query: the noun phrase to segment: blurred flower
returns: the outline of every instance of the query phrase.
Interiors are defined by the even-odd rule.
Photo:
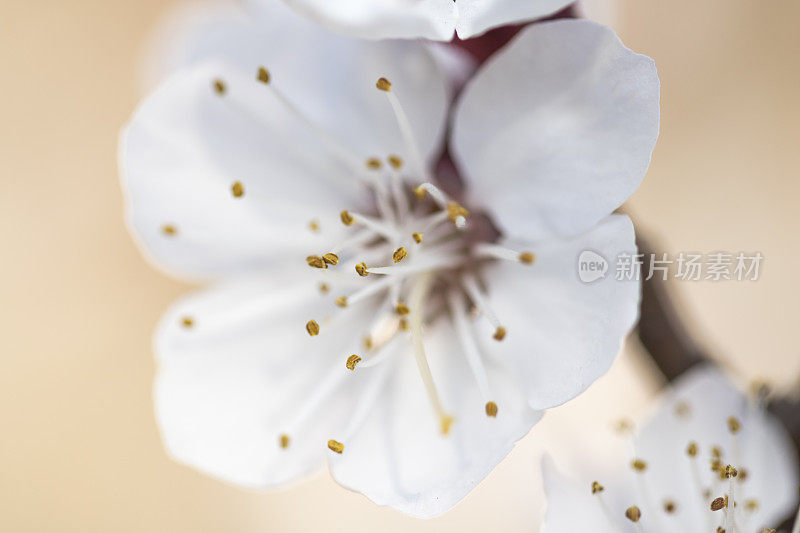
[[[364,42],[327,34],[277,8],[257,27],[238,17],[220,17],[217,29],[185,40],[205,49],[143,102],[121,135],[120,161],[130,227],[154,262],[175,275],[216,283],[212,288],[181,299],[166,313],[155,336],[159,369],[155,390],[157,418],[166,447],[175,459],[233,483],[251,487],[276,487],[314,472],[327,461],[336,480],[376,501],[422,518],[439,514],[454,505],[493,469],[548,408],[575,397],[608,369],[635,317],[639,286],[607,279],[588,285],[577,280],[575,259],[585,247],[610,256],[635,247],[630,220],[609,214],[639,186],[658,131],[658,81],[652,61],[625,48],[610,29],[585,21],[560,21],[527,28],[469,83],[456,107],[450,142],[466,185],[456,199],[433,184],[432,163],[442,141],[448,106],[444,79],[424,47],[409,41]]]
[[[463,40],[480,34],[494,27],[528,21],[555,13],[570,4],[571,0],[351,0],[282,0],[298,13],[326,26],[332,30],[354,37],[370,39],[395,38],[423,38],[448,41],[454,37],[454,32]],[[255,3],[270,3],[275,0],[248,0]]]
[[[729,380],[716,369],[708,367],[690,371],[667,392],[655,411],[632,442],[627,465],[608,466],[605,479],[583,478],[577,483],[561,475],[548,458],[544,462],[544,484],[548,502],[542,533],[589,531],[596,533],[615,533],[634,529],[651,533],[680,531],[692,533],[720,531],[747,533],[760,532],[784,519],[796,504],[798,471],[796,455],[790,439],[779,422],[771,417],[761,403],[738,392]]]

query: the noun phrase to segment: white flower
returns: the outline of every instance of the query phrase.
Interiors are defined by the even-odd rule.
[[[393,38],[424,38],[447,41],[451,40],[455,32],[462,40],[481,34],[494,27],[527,21],[553,14],[570,4],[572,0],[337,0],[282,0],[298,13],[326,26],[335,31],[354,37],[370,39]],[[248,0],[253,3],[270,4],[273,0]]]
[[[639,286],[607,279],[588,285],[577,280],[576,257],[586,247],[610,257],[635,248],[632,226],[626,216],[608,214],[636,189],[648,165],[658,128],[658,81],[652,61],[625,48],[609,29],[586,21],[564,21],[531,26],[487,64],[465,90],[455,110],[450,141],[466,184],[460,203],[432,184],[432,162],[445,132],[447,97],[443,78],[423,46],[409,41],[364,42],[326,33],[277,9],[262,26],[231,16],[197,42],[205,50],[143,102],[122,134],[120,158],[130,226],[151,258],[170,273],[215,284],[176,303],[164,316],[154,342],[160,370],[154,387],[157,417],[167,449],[176,459],[225,480],[249,487],[275,487],[314,472],[327,461],[336,480],[378,502],[424,518],[438,514],[455,504],[492,470],[541,416],[539,411],[572,399],[608,369],[636,315]]]
[[[790,513],[797,500],[797,457],[786,430],[757,402],[744,396],[716,369],[705,367],[691,371],[680,379],[664,396],[658,407],[633,441],[626,465],[598,465],[597,473],[606,469],[606,479],[584,478],[577,482],[562,476],[548,459],[544,461],[544,483],[548,503],[542,533],[572,533],[580,530],[598,533],[616,533],[624,531],[705,533],[717,531],[751,533],[775,526]]]

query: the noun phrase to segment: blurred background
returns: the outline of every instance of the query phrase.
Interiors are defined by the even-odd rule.
[[[255,493],[228,486],[170,461],[163,452],[152,411],[151,385],[155,370],[150,341],[152,331],[163,309],[189,287],[165,277],[146,264],[124,227],[116,161],[117,133],[140,97],[139,64],[147,33],[173,2],[169,0],[0,0],[0,28],[0,290],[0,531],[168,532],[265,531],[461,531],[468,530],[537,531],[543,506],[537,462],[542,449],[568,457],[581,440],[606,429],[619,416],[638,416],[661,384],[646,355],[632,340],[610,373],[580,398],[549,413],[486,480],[452,511],[432,521],[416,521],[340,488],[324,473],[279,493]],[[778,388],[788,388],[800,374],[800,354],[795,335],[800,318],[800,251],[797,247],[800,158],[800,61],[800,4],[795,0],[669,0],[622,0],[601,12],[628,46],[655,59],[662,82],[662,131],[649,174],[628,206],[640,230],[656,237],[663,252],[760,251],[765,257],[758,282],[675,281],[671,285],[694,335],[743,379],[766,378]]]

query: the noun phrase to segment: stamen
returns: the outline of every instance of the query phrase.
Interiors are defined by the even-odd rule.
[[[405,248],[401,246],[394,251],[392,255],[393,262],[397,263],[401,261],[407,256],[407,252]]]
[[[381,235],[389,240],[395,240],[398,236],[397,232],[391,227],[378,221],[371,217],[356,213],[347,211],[342,211],[340,217],[343,223],[348,226],[357,223],[362,225]]]
[[[598,503],[601,508],[611,530],[618,531],[618,526],[610,510],[606,504],[602,495],[605,489],[598,481],[593,481],[591,487],[592,494],[597,498]]]
[[[664,511],[668,514],[672,514],[676,512],[677,506],[675,502],[671,500],[668,500],[664,502],[663,507]]]
[[[464,228],[466,224],[466,218],[470,212],[458,203],[453,201],[447,203],[446,210],[448,219],[452,222],[459,228]]]
[[[535,253],[528,251],[518,252],[505,247],[494,244],[486,243],[481,243],[475,246],[474,250],[477,256],[487,257],[519,262],[528,265],[532,265],[535,261]]]
[[[724,497],[717,497],[711,502],[710,506],[710,510],[713,511],[718,511],[722,509],[726,506],[726,502]]]
[[[176,226],[175,226],[171,224],[164,224],[161,228],[162,233],[166,236],[167,236],[171,237],[176,235],[178,230],[177,230]]]
[[[383,290],[384,290],[395,281],[393,277],[389,276],[374,282],[353,294],[349,296],[340,296],[335,302],[341,307],[345,307],[350,304],[354,304]]]
[[[340,296],[336,298],[335,302],[337,306],[342,307],[342,308],[347,307],[348,303],[348,298],[345,296]]]
[[[429,171],[422,157],[421,152],[415,138],[412,127],[404,110],[399,100],[391,89],[391,83],[385,78],[381,77],[376,83],[376,87],[385,93],[395,115],[396,121],[407,150],[421,175],[425,181],[431,181]]]
[[[396,313],[402,316],[409,315],[410,311],[409,307],[403,302],[402,301],[398,301],[395,307],[395,309]]]
[[[360,168],[358,160],[349,150],[342,145],[331,135],[315,124],[293,103],[277,88],[271,83],[271,77],[267,69],[263,66],[258,69],[257,79],[270,89],[272,93],[290,113],[310,131],[334,154],[347,166],[351,169],[356,169]]]
[[[314,219],[310,221],[308,225],[309,229],[313,232],[319,232],[321,228],[320,223],[318,219]]]
[[[735,518],[734,516],[736,504],[735,495],[735,479],[738,474],[737,470],[731,465],[727,465],[725,468],[725,475],[729,480],[729,489],[726,495],[727,511],[725,517],[725,529],[727,530],[734,531],[735,525]]]
[[[396,155],[390,155],[386,158],[391,167],[396,170],[400,170],[403,166],[403,159]]]
[[[360,262],[355,265],[355,269],[359,276],[364,277],[368,276],[369,274],[366,263],[364,262]]]
[[[232,184],[231,189],[232,195],[236,198],[241,198],[244,194],[244,188],[243,184],[239,181],[236,181]]]
[[[480,353],[471,332],[467,318],[464,309],[464,301],[460,294],[453,291],[448,292],[448,303],[456,333],[468,363],[476,380],[479,390],[485,401],[488,401],[491,396],[487,374],[482,361]],[[497,416],[496,403],[495,406],[494,415],[491,415],[489,411],[489,403],[494,403],[489,401],[486,405],[486,412],[489,416]]]
[[[642,513],[638,507],[634,505],[630,507],[625,511],[625,515],[627,519],[634,523],[638,533],[642,533],[642,527],[639,521],[641,517]]]
[[[353,218],[347,210],[345,210],[340,213],[340,218],[343,224],[347,226],[351,226],[354,222]]]
[[[285,434],[281,434],[279,438],[279,444],[282,449],[287,449],[290,443],[290,437]]]
[[[426,258],[427,260],[419,258],[409,264],[389,266],[372,267],[369,272],[373,274],[407,276],[415,273],[449,267],[456,267],[464,257],[459,255],[443,255]]]
[[[349,370],[354,371],[357,364],[362,360],[360,356],[353,354],[348,357],[346,362],[346,366]]]
[[[321,256],[315,255],[309,255],[306,259],[308,265],[314,268],[324,269],[327,268],[327,264]]]
[[[494,418],[496,418],[498,413],[498,407],[496,403],[492,401],[490,401],[485,404],[485,411],[487,416]]]
[[[213,80],[212,84],[213,88],[217,94],[222,95],[226,94],[226,85],[224,81],[218,78],[217,78]]]
[[[328,284],[323,282],[321,282],[318,287],[320,293],[325,294],[329,292],[330,288]]]
[[[647,465],[646,461],[639,459],[634,459],[631,464],[632,468],[638,472],[642,472],[646,471],[647,467]]]
[[[424,384],[431,403],[440,420],[440,429],[443,435],[447,435],[454,420],[452,416],[448,415],[445,411],[440,400],[430,368],[426,358],[422,336],[422,324],[424,309],[424,302],[429,291],[432,278],[431,274],[423,274],[416,282],[412,288],[410,298],[411,306],[411,313],[409,318],[412,341],[415,357],[419,372]]]
[[[328,448],[332,451],[338,454],[342,454],[344,449],[344,444],[332,439],[330,439],[327,444]]]
[[[412,237],[417,244],[421,244],[423,239],[423,233],[416,232],[412,234]]]
[[[316,321],[312,319],[312,320],[308,321],[306,325],[306,329],[309,335],[311,336],[315,336],[319,334],[320,329],[319,325]]]
[[[337,254],[328,252],[330,253],[323,254],[322,258],[326,264],[329,264],[334,266],[338,264],[339,260],[339,258]]]
[[[737,418],[732,416],[727,419],[727,423],[730,433],[734,435],[738,433],[741,428],[741,424]]]
[[[507,332],[505,327],[500,326],[498,327],[497,327],[493,336],[493,340],[494,339],[498,341],[502,341],[505,337]]]
[[[593,495],[603,491],[605,490],[603,486],[599,483],[599,482],[596,481],[592,482],[591,490]]]
[[[380,159],[373,157],[367,159],[365,164],[368,169],[373,170],[380,170],[382,167],[382,163]]]
[[[508,331],[501,324],[495,313],[489,305],[485,295],[478,286],[476,278],[472,275],[465,275],[462,280],[462,284],[472,302],[495,329],[493,338],[498,341],[502,341],[505,337]]]
[[[190,316],[186,316],[182,317],[180,322],[182,327],[183,327],[187,329],[191,329],[194,325],[194,319]]]

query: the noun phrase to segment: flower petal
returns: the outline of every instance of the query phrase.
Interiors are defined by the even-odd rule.
[[[537,239],[553,235],[574,235],[587,230],[627,199],[634,192],[645,174],[658,133],[659,113],[659,83],[652,60],[626,49],[611,30],[590,21],[567,20],[531,25],[488,62],[466,88],[456,108],[453,149],[472,198],[491,212],[495,220],[509,236]]]
[[[197,277],[217,277],[287,256],[299,261],[319,239],[306,229],[311,219],[333,220],[322,228],[337,226],[336,212],[360,205],[356,176],[364,171],[365,159],[406,153],[390,104],[374,84],[381,75],[393,81],[393,90],[402,101],[424,156],[431,157],[438,148],[444,126],[447,91],[443,77],[422,43],[389,41],[369,44],[333,35],[314,27],[280,6],[264,25],[233,16],[214,31],[205,32],[192,49],[214,51],[212,61],[186,60],[193,66],[175,75],[140,106],[122,135],[120,153],[121,172],[128,196],[130,223],[156,260],[170,272]],[[273,84],[317,126],[312,129],[290,112],[266,85],[255,80],[259,64],[269,66]],[[237,180],[244,185],[244,198],[231,198],[231,187]],[[224,95],[212,89],[217,79],[224,85]],[[173,229],[167,237],[162,233],[165,226]],[[293,54],[282,52],[291,46]],[[336,141],[322,141],[326,135]]]
[[[709,470],[712,446],[718,446],[722,452],[721,461],[747,473],[744,480],[736,480],[737,520],[747,524],[746,530],[760,531],[762,527],[774,527],[797,506],[798,457],[785,430],[778,421],[739,392],[719,369],[709,366],[692,370],[680,378],[664,396],[658,407],[643,427],[636,443],[637,453],[648,462],[647,478],[658,502],[666,498],[677,500],[679,509],[683,507],[683,523],[705,523],[710,513],[700,494],[686,450],[690,441],[696,442],[699,450],[697,457],[703,489],[715,487],[712,497],[721,496],[727,489],[728,481],[713,483],[715,474]],[[728,429],[728,418],[734,416],[742,427],[734,437]],[[758,503],[758,511],[747,511],[744,502],[754,498]]]
[[[167,451],[178,461],[226,481],[249,487],[276,487],[313,472],[324,464],[327,440],[349,410],[362,380],[345,368],[345,354],[357,347],[359,337],[356,325],[367,318],[366,308],[362,312],[345,310],[334,327],[323,320],[334,308],[330,298],[322,299],[311,280],[297,284],[289,273],[272,272],[270,277],[242,279],[182,298],[165,314],[155,338],[159,370],[155,385],[155,412]],[[319,334],[311,338],[302,328],[309,318],[316,318],[321,326]],[[289,436],[288,447],[281,447],[281,434]],[[316,394],[319,404],[308,408]]]
[[[392,361],[387,382],[359,430],[347,440],[343,455],[331,457],[331,471],[338,482],[367,496],[377,504],[386,505],[420,518],[433,517],[451,508],[481,481],[511,450],[514,442],[524,436],[542,415],[531,409],[513,375],[500,361],[484,359],[493,400],[499,407],[496,418],[487,417],[485,410],[486,399],[481,396],[451,326],[446,323],[438,323],[426,332],[424,341],[429,363],[444,407],[455,419],[448,435],[441,435],[439,418],[435,414],[407,343]]]
[[[569,5],[573,0],[457,0],[459,17],[456,29],[459,39],[466,39],[482,33],[494,27],[531,20],[549,15]]]
[[[636,281],[616,281],[613,271],[590,283],[584,283],[578,277],[578,257],[583,250],[591,250],[610,262],[621,252],[634,253],[636,249],[632,224],[625,215],[611,215],[591,231],[568,240],[553,239],[514,248],[535,252],[536,260],[532,266],[513,261],[501,262],[486,273],[489,303],[507,330],[506,339],[490,345],[501,359],[507,359],[514,367],[525,387],[530,405],[537,409],[546,409],[560,404],[576,396],[607,371],[619,350],[623,339],[635,322],[638,309],[639,285]],[[488,339],[494,330],[485,323],[484,337]]]
[[[424,38],[449,41],[453,36],[457,15],[456,3],[451,0],[416,0],[412,2],[392,0],[351,0],[332,2],[328,0],[284,0],[285,3],[302,15],[337,32],[354,37],[369,39],[404,38]],[[267,0],[253,0],[267,5]]]

